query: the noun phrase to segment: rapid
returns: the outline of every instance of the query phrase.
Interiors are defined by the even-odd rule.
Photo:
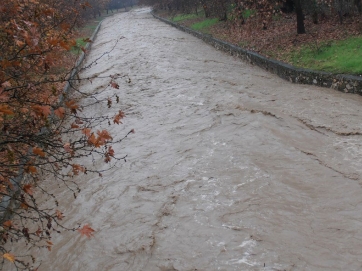
[[[143,270],[147,271],[236,270],[362,270],[362,110],[362,97],[307,85],[292,84],[258,68],[217,50],[192,36],[177,30],[153,18],[148,8],[139,8],[130,12],[117,14],[104,20],[87,60],[89,64],[106,52],[107,54],[82,73],[82,77],[99,76],[97,80],[82,83],[81,90],[92,92],[109,84],[109,78],[101,78],[114,74],[128,75],[129,79],[117,79],[120,89],[108,89],[103,93],[104,97],[116,91],[121,100],[117,108],[108,109],[106,105],[95,105],[87,114],[94,115],[110,110],[123,110],[126,114],[123,125],[108,127],[112,134],[123,135],[133,128],[136,132],[114,148],[117,154],[127,155],[127,162],[119,163],[101,176],[84,175],[75,180],[83,190],[76,199],[66,191],[57,191],[57,198],[66,217],[64,223],[69,226],[86,222],[96,231],[92,239],[73,232],[64,232],[54,238],[52,252],[41,251],[35,256],[42,260],[39,270],[73,271],[80,270]],[[94,163],[100,168],[107,167],[101,160]],[[82,162],[91,165],[92,161]]]

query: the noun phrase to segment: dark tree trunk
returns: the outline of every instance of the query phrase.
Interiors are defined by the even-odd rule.
[[[227,8],[225,3],[223,3],[225,2],[221,3],[221,12],[220,21],[227,21]]]
[[[340,24],[343,24],[343,16],[341,11],[339,9],[338,13],[338,17],[339,17]]]
[[[293,12],[294,8],[294,1],[292,0],[285,0],[283,3],[282,8],[281,6],[281,11],[285,13],[289,13]]]
[[[221,15],[219,20],[222,21],[227,21],[227,13],[225,12],[224,11],[222,15]]]
[[[318,12],[316,11],[314,11],[312,15],[313,22],[314,24],[318,24]]]
[[[342,0],[338,0],[338,6],[337,11],[340,22],[340,24],[343,24],[343,12],[342,14],[343,8],[343,2]]]
[[[305,30],[304,21],[304,17],[303,10],[301,4],[301,0],[296,0],[295,3],[295,9],[297,17],[297,32],[298,34],[302,34],[306,33]]]
[[[354,2],[357,7],[359,14],[361,14],[362,12],[362,5],[361,0],[355,0]]]
[[[205,0],[201,1],[205,14],[205,17],[208,18],[210,16],[209,9]]]
[[[208,6],[205,6],[203,7],[205,12],[205,16],[206,18],[210,17],[209,11],[207,7]]]

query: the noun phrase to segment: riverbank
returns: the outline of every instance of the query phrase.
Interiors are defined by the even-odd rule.
[[[296,67],[280,61],[269,58],[249,50],[244,49],[238,46],[236,46],[226,41],[215,38],[210,34],[197,31],[190,28],[195,28],[195,24],[190,27],[185,26],[159,16],[154,13],[152,13],[154,17],[183,31],[189,33],[220,50],[222,50],[243,60],[260,67],[270,72],[275,74],[284,79],[294,83],[314,85],[324,87],[331,88],[348,93],[362,94],[362,77],[356,75],[342,74],[337,74],[321,71],[317,71]],[[198,26],[201,24],[197,23],[196,24]]]
[[[340,24],[337,17],[323,18],[318,24],[314,24],[311,17],[306,16],[305,22],[306,34],[298,35],[296,32],[296,19],[294,14],[282,14],[275,16],[269,22],[264,30],[260,22],[257,18],[246,18],[244,25],[236,25],[230,20],[224,21],[220,21],[216,18],[206,18],[201,11],[197,14],[173,14],[158,10],[156,15],[190,28],[196,30],[245,49],[255,52],[269,58],[284,62],[299,68],[304,68],[334,73],[362,75],[362,49],[360,45],[362,26],[359,18],[354,16],[346,17],[342,25]]]

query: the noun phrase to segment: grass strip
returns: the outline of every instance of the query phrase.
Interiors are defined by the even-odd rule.
[[[343,40],[330,42],[326,42],[319,44],[316,42],[303,46],[299,51],[295,51],[288,55],[286,60],[296,66],[310,69],[326,71],[334,73],[362,74],[362,36],[360,37],[353,37]]]
[[[210,27],[215,24],[219,21],[217,18],[214,18],[210,19],[206,19],[200,22],[195,23],[191,25],[191,28],[194,30],[198,31],[202,30],[206,30]]]

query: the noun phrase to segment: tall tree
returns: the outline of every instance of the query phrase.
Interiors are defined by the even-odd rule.
[[[301,0],[294,0],[295,4],[295,9],[297,20],[297,32],[298,34],[302,34],[306,33],[305,29],[304,20],[304,15]]]

